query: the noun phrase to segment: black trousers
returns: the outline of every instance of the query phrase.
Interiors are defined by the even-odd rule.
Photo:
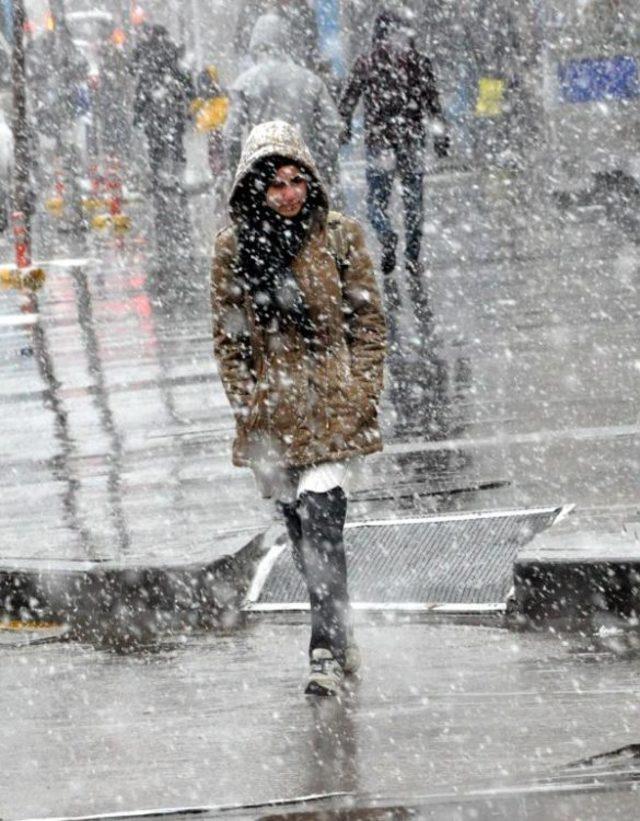
[[[394,179],[398,175],[404,211],[405,237],[405,255],[407,262],[417,264],[420,256],[424,215],[424,202],[423,191],[424,175],[422,154],[424,150],[419,146],[398,146],[384,150],[368,147],[366,172],[367,188],[367,207],[368,217],[383,248],[395,235],[388,212]],[[393,163],[391,167],[386,166],[383,157],[391,159]]]
[[[304,578],[308,589],[311,617],[310,655],[317,648],[327,648],[340,663],[344,664],[348,636],[349,602],[347,584],[347,571],[343,535],[347,505],[346,494],[338,487],[324,493],[304,492],[296,502],[291,504],[279,503],[283,513],[292,547],[294,562]]]
[[[408,145],[381,150],[368,147],[366,173],[368,193],[367,198],[368,217],[383,248],[392,245],[395,249],[396,237],[389,214],[389,205],[395,177],[399,177],[401,194],[404,208],[405,246],[405,269],[409,294],[421,336],[431,336],[432,314],[420,264],[424,214],[424,189],[423,147],[419,145]],[[383,282],[388,315],[391,346],[398,352],[396,343],[399,333],[399,316],[400,300],[395,273],[385,274]],[[387,165],[385,160],[391,160],[391,166]]]

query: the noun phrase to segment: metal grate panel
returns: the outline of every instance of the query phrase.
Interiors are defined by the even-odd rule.
[[[512,583],[512,568],[516,553],[538,533],[550,527],[566,509],[558,508],[466,514],[349,524],[345,531],[350,593],[353,604],[373,607],[455,605],[486,606],[504,603]],[[281,544],[271,549],[259,567],[248,597],[249,609],[275,610],[306,606],[307,596],[306,588],[292,561],[290,550]]]

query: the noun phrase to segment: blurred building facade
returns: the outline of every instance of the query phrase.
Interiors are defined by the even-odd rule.
[[[339,78],[359,53],[368,48],[373,20],[381,8],[396,8],[411,17],[419,43],[432,59],[446,114],[452,128],[453,157],[468,162],[518,162],[550,143],[565,165],[571,165],[576,154],[587,145],[596,166],[609,158],[619,167],[622,154],[638,156],[637,136],[640,132],[636,100],[640,95],[638,60],[640,56],[640,2],[634,0],[454,0],[54,0],[70,11],[107,11],[131,32],[133,21],[164,24],[177,42],[184,45],[186,62],[194,73],[211,63],[218,67],[223,86],[232,83],[246,54],[248,36],[257,16],[266,10],[298,7],[309,31],[292,39],[309,41]],[[51,0],[27,0],[28,12],[37,25],[42,25]],[[576,90],[585,85],[592,90],[581,96]]]

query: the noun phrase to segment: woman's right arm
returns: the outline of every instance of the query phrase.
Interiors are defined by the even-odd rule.
[[[228,399],[238,420],[246,414],[255,386],[255,373],[253,362],[249,324],[245,307],[243,290],[234,268],[236,246],[232,229],[226,229],[216,236],[211,277],[211,296],[214,354],[218,364],[220,376]]]

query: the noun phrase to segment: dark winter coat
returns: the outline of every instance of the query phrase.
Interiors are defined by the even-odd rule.
[[[131,125],[130,114],[132,99],[128,77],[131,67],[124,50],[107,40],[99,49],[100,77],[95,94],[95,107],[94,118],[97,122],[102,147],[107,155],[114,155],[125,159],[130,148]]]
[[[441,107],[430,60],[412,44],[405,52],[394,52],[384,39],[375,37],[370,53],[362,55],[356,59],[345,82],[338,106],[341,115],[348,127],[359,99],[363,97],[365,141],[368,147],[375,149],[394,148],[405,146],[422,146],[425,141],[425,116],[441,118]]]
[[[138,47],[134,56],[134,62],[137,72],[137,82],[134,101],[134,124],[142,126],[150,143],[157,145],[165,144],[181,153],[182,140],[190,104],[195,96],[193,82],[189,74],[180,66],[178,49],[161,26],[152,27],[146,39]]]
[[[251,465],[267,460],[281,466],[307,466],[379,451],[382,446],[377,417],[377,405],[382,388],[385,345],[385,325],[372,265],[359,223],[334,212],[322,211],[306,243],[293,261],[292,269],[317,332],[317,344],[310,345],[295,325],[272,334],[257,321],[250,297],[237,266],[237,212],[232,210],[232,225],[216,236],[211,287],[215,355],[225,390],[235,413],[237,433],[233,449],[234,465]],[[286,123],[278,122],[259,125],[247,140],[230,199],[258,161],[272,155],[287,157],[319,180],[313,160],[297,131]]]
[[[68,29],[61,25],[56,33],[48,32],[30,43],[26,51],[26,67],[30,91],[28,96],[35,123],[40,132],[59,139],[65,139],[71,123],[86,111],[87,96],[86,85],[88,70],[87,62],[73,41]]]

